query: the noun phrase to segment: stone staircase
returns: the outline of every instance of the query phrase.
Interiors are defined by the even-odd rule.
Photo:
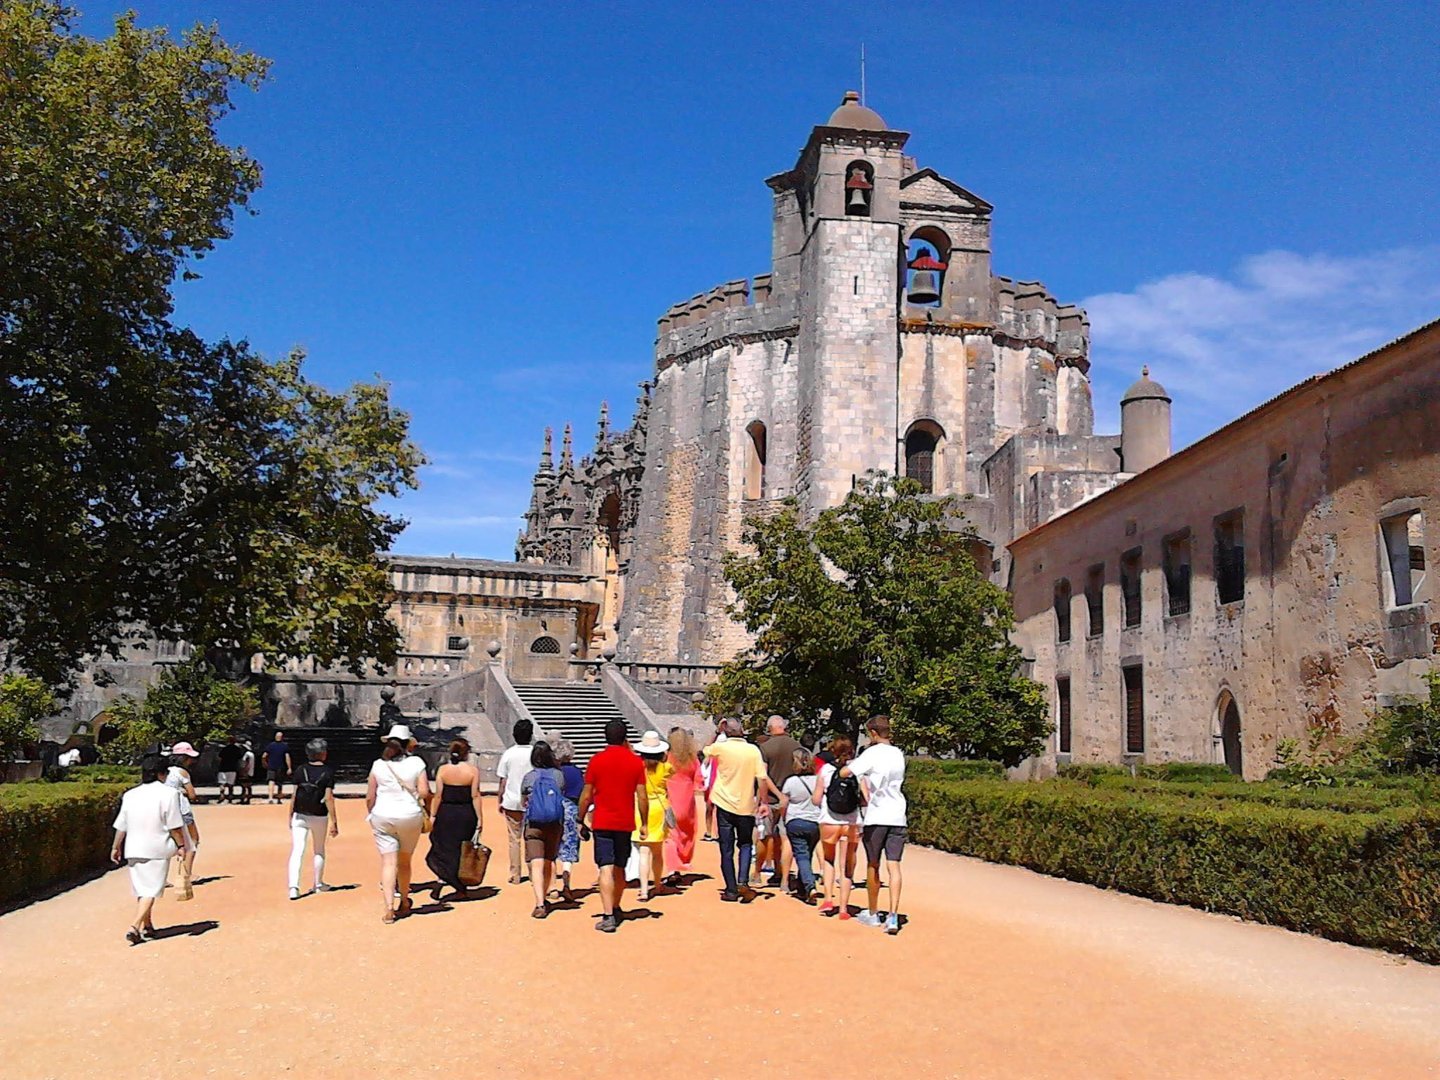
[[[612,704],[599,684],[591,683],[543,684],[515,685],[514,689],[544,733],[558,732],[575,747],[574,764],[583,769],[593,755],[604,748],[604,725],[612,719],[625,720],[623,714]],[[639,736],[627,725],[630,741],[637,741]]]

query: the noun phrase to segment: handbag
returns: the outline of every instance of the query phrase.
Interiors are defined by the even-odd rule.
[[[404,784],[388,760],[385,765],[391,773],[397,784],[410,794],[415,801],[421,812],[421,831],[423,835],[432,832],[433,822],[427,805],[419,796],[417,791]]]
[[[458,876],[459,882],[467,887],[475,887],[482,884],[487,870],[492,850],[481,842],[478,828],[472,838],[461,843]]]

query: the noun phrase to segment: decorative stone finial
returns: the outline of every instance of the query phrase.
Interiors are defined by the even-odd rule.
[[[545,429],[542,453],[540,461],[540,472],[553,472],[552,450],[553,440],[553,428],[548,425]]]
[[[501,652],[502,648],[499,640],[491,640],[486,647],[486,651],[493,661],[497,658]]]
[[[614,647],[607,647],[602,652],[602,657],[604,661],[608,663],[613,662],[616,656],[616,651]]]
[[[561,458],[561,465],[562,469],[570,469],[573,465],[572,440],[572,428],[571,424],[567,422],[563,430]]]
[[[1142,366],[1142,377],[1148,378],[1150,374],[1150,370],[1148,364]]]

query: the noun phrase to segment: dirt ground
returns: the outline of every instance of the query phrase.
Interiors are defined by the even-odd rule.
[[[915,848],[906,853],[905,928],[898,936],[826,918],[786,897],[723,905],[713,878],[635,909],[614,936],[593,932],[599,898],[533,921],[530,888],[504,886],[479,898],[439,907],[418,895],[415,915],[390,927],[380,923],[376,857],[359,799],[341,800],[341,835],[331,846],[327,878],[346,890],[288,901],[284,882],[289,836],[284,807],[199,806],[203,839],[195,900],[157,904],[157,923],[171,934],[132,949],[121,937],[132,912],[127,877],[119,871],[0,918],[0,1075],[7,1077],[397,1076],[440,1073],[451,1077],[751,1077],[769,1074],[838,1077],[1420,1077],[1440,1074],[1440,970],[1390,956]],[[504,831],[492,803],[485,836],[498,855],[489,882],[505,882]],[[698,870],[716,875],[716,845],[702,843]]]

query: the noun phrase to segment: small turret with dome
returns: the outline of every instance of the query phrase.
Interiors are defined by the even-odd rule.
[[[1148,366],[1142,368],[1141,378],[1131,385],[1121,400],[1121,447],[1122,471],[1131,474],[1144,471],[1169,457],[1172,449],[1171,434],[1171,399],[1164,387],[1152,379]]]
[[[879,114],[861,103],[859,92],[848,89],[843,96],[841,105],[831,114],[826,127],[856,130],[887,131],[889,128]]]

